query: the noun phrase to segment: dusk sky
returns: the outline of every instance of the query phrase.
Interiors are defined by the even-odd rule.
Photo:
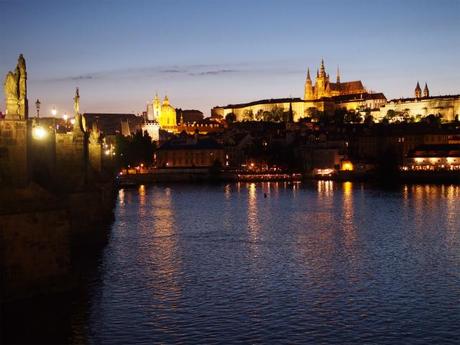
[[[74,87],[80,87],[82,112],[142,112],[157,91],[162,98],[167,93],[173,106],[185,109],[199,109],[208,117],[212,106],[283,97],[302,97],[307,66],[315,72],[321,59],[325,60],[327,70],[334,80],[339,64],[342,81],[361,79],[369,90],[385,92],[387,99],[412,96],[416,81],[427,82],[433,95],[460,93],[460,1],[243,1],[15,1],[0,1],[0,73],[3,80],[7,72],[15,67],[19,53],[23,53],[27,61],[30,113],[35,114],[33,103],[38,97],[42,102],[42,114],[48,116],[53,105],[62,113],[71,114]],[[2,92],[0,109],[4,110],[5,103]]]

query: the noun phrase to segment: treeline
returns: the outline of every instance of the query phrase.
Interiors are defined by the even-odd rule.
[[[119,133],[116,137],[116,152],[117,162],[120,167],[136,166],[142,163],[146,165],[151,164],[153,160],[153,156],[156,149],[156,144],[152,143],[152,139],[147,132],[138,131],[137,133],[131,136],[124,136]]]

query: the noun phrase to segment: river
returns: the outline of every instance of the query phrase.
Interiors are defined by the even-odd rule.
[[[56,331],[49,319],[46,326],[35,327],[52,335],[59,342],[107,344],[151,343],[194,343],[198,344],[229,343],[396,344],[458,343],[460,334],[460,187],[453,185],[408,185],[389,190],[348,182],[319,181],[314,183],[239,183],[224,185],[200,185],[178,184],[147,186],[119,191],[114,222],[104,251],[85,278],[85,291],[72,298],[62,320],[66,324],[65,331]]]

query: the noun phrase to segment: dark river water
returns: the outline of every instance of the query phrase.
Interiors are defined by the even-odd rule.
[[[191,185],[147,186],[119,191],[114,223],[97,269],[89,275],[84,301],[73,299],[66,341],[77,343],[112,344],[194,343],[199,344],[225,343],[362,344],[460,344],[460,186],[404,185],[393,190],[382,190],[358,184],[321,181],[309,184],[267,183],[247,183],[223,185]]]

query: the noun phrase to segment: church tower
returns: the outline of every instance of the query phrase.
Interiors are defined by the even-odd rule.
[[[416,99],[421,98],[422,92],[421,88],[419,84],[419,82],[417,82],[415,90],[415,97]]]
[[[339,84],[340,84],[340,74],[339,67],[337,67],[337,76],[336,83]]]
[[[323,97],[328,97],[329,95],[327,91],[327,87],[329,82],[328,74],[327,76],[324,64],[324,60],[322,58],[320,68],[315,84],[315,90],[316,96],[315,98],[319,99]]]
[[[159,121],[159,118],[161,114],[161,104],[160,100],[157,93],[156,93],[153,102],[153,119],[157,121]]]
[[[423,92],[423,97],[429,97],[429,91],[426,81],[425,84]]]
[[[307,70],[307,75],[305,85],[304,100],[310,100],[314,99],[313,87],[311,78],[309,68]]]

